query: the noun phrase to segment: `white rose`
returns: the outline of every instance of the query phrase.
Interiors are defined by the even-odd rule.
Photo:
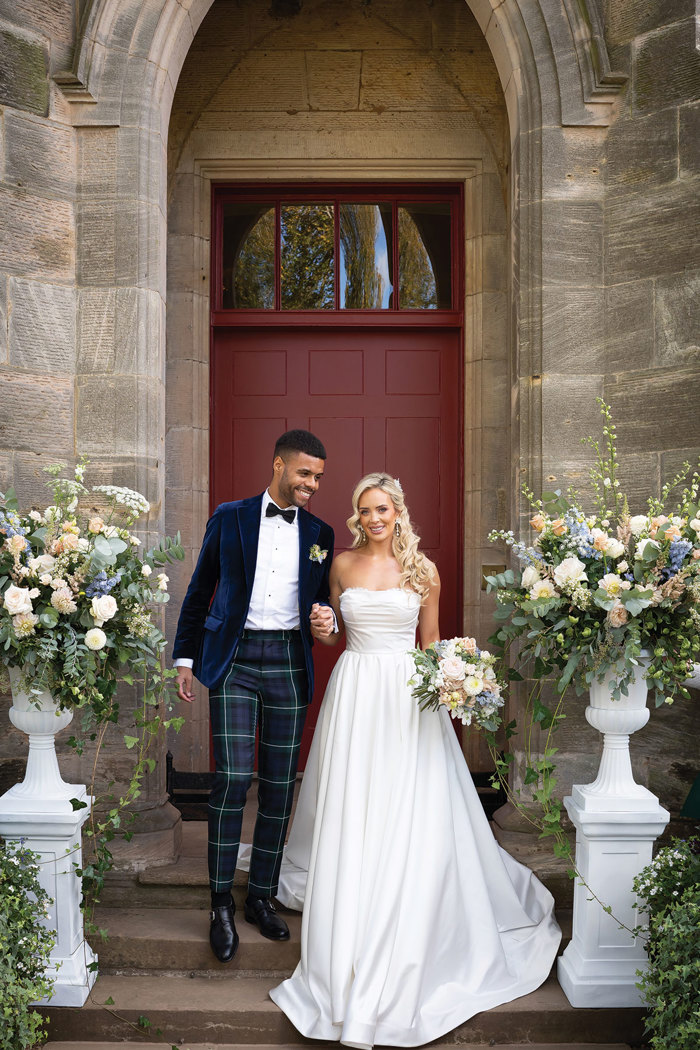
[[[141,574],[145,577],[149,577],[152,573],[152,567],[146,563],[143,563],[141,570]]]
[[[105,646],[107,639],[105,634],[99,627],[94,627],[86,632],[85,639],[85,643],[89,649],[96,651],[101,649]]]
[[[30,519],[37,523],[43,521],[41,513],[35,510],[31,510],[28,515]]]
[[[538,570],[533,566],[528,566],[523,571],[521,579],[521,586],[527,590],[529,590],[541,579]]]
[[[96,626],[100,627],[105,621],[110,619],[116,614],[118,607],[117,603],[113,596],[109,595],[93,596],[91,603],[91,613],[95,620]]]
[[[40,575],[39,580],[42,585],[47,586],[51,584],[52,580],[50,573],[44,573]]]
[[[638,544],[635,556],[636,560],[641,560],[644,556],[647,549],[650,549],[658,553],[660,550],[660,545],[654,540],[650,538],[645,538]]]
[[[692,528],[696,533],[700,534],[700,519],[694,517],[689,523],[690,528]]]
[[[621,557],[624,552],[625,548],[623,544],[618,539],[610,537],[605,544],[604,553],[614,559]]]
[[[34,612],[28,588],[20,588],[12,584],[5,590],[3,605],[10,615],[15,615]]]
[[[439,661],[439,666],[444,677],[456,682],[464,680],[466,673],[466,667],[463,661],[458,657],[448,657]]]
[[[647,515],[635,515],[630,518],[630,526],[632,533],[636,536],[640,535],[643,530],[649,526],[649,521]]]
[[[157,585],[159,590],[163,591],[167,591],[167,586],[169,581],[169,577],[164,573],[160,573],[157,577]]]
[[[554,578],[557,584],[561,587],[578,583],[588,579],[584,563],[574,556],[563,560],[554,570]]]
[[[31,570],[38,573],[43,573],[50,572],[56,564],[56,560],[55,557],[49,554],[44,554],[31,558],[28,560],[28,564]]]

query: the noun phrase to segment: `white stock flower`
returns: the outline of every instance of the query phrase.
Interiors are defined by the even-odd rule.
[[[588,579],[584,563],[580,561],[577,557],[573,556],[563,560],[554,570],[554,578],[557,584],[561,587],[575,584]]]
[[[85,637],[85,643],[88,648],[96,652],[105,646],[107,640],[106,635],[100,628],[94,627],[86,632]]]
[[[11,616],[33,612],[33,608],[31,600],[29,596],[29,588],[20,588],[14,585],[10,585],[5,591],[3,604],[5,608]]]
[[[141,573],[145,578],[149,577],[152,573],[152,568],[148,563],[144,563],[141,569]]]
[[[141,540],[137,537],[131,534],[129,536],[129,543],[133,546],[141,546]]]
[[[97,627],[100,627],[107,620],[112,618],[116,613],[118,609],[118,605],[114,597],[108,594],[108,595],[93,596],[91,603],[91,613],[95,621]]]
[[[534,586],[540,579],[540,575],[537,569],[533,566],[528,566],[523,571],[521,579],[521,585],[524,589],[528,590]]]
[[[633,535],[639,536],[643,530],[649,526],[649,518],[645,515],[635,515],[630,518],[629,524]]]
[[[167,591],[167,586],[169,581],[169,577],[164,573],[160,573],[157,577],[157,585],[159,590],[163,591]]]
[[[78,539],[77,550],[82,553],[87,553],[90,548],[90,544],[88,539],[82,537]]]
[[[77,605],[73,599],[73,595],[69,587],[62,587],[55,590],[51,597],[51,605],[59,612],[67,615],[76,611]]]

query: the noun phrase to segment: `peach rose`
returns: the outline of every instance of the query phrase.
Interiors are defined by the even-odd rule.
[[[555,535],[560,536],[567,532],[567,527],[564,523],[563,519],[557,517],[552,523],[552,531]]]
[[[664,515],[659,516],[651,518],[650,535],[652,538],[656,536],[657,530],[658,532],[660,526],[664,524],[668,521],[668,517]]]
[[[530,524],[536,531],[541,532],[544,528],[545,524],[545,520],[543,516],[539,513],[530,518]]]
[[[681,530],[675,525],[669,525],[662,530],[662,534],[666,539],[671,540],[681,539]]]

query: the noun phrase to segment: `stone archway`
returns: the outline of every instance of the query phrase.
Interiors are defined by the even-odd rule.
[[[89,370],[76,376],[80,444],[96,458],[122,456],[134,464],[135,484],[148,495],[154,509],[153,529],[177,525],[183,509],[171,499],[166,510],[165,391],[167,196],[167,136],[174,93],[185,57],[213,0],[97,0],[87,10],[72,71],[57,76],[77,131],[80,180],[77,219],[78,340],[99,324],[114,332],[109,367],[113,380],[108,396]],[[595,2],[508,0],[493,7],[489,0],[466,0],[494,57],[507,107],[510,135],[510,158],[507,175],[510,312],[505,334],[510,350],[510,507],[502,510],[511,522],[518,520],[520,480],[538,488],[547,469],[542,443],[546,329],[548,322],[547,284],[552,280],[552,256],[542,248],[557,243],[556,225],[565,220],[563,202],[569,194],[560,168],[569,148],[570,128],[582,128],[595,156],[622,78],[611,73]],[[182,364],[189,373],[189,395],[177,405],[184,418],[194,425],[206,416],[207,388],[192,361]],[[113,397],[116,389],[126,410],[119,427],[102,442],[89,428],[103,396]],[[589,237],[595,240],[603,216],[595,187],[566,203],[584,220]],[[468,340],[478,361],[483,349],[482,304],[476,299],[468,315]],[[464,584],[476,608],[480,605],[481,552],[477,540]],[[480,478],[473,478],[467,526],[476,537],[483,534]],[[189,517],[201,523],[206,516],[206,493],[193,495]],[[479,280],[487,264],[482,245],[475,239],[472,264]],[[162,788],[154,781],[149,790],[155,810],[164,803]],[[193,296],[189,322],[194,327],[203,323]],[[481,436],[474,434],[474,456],[479,458]],[[206,287],[207,263],[202,258],[202,276]]]

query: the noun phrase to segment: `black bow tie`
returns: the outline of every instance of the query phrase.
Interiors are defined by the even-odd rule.
[[[282,509],[270,501],[267,506],[266,513],[266,517],[272,517],[278,515],[284,518],[285,522],[292,524],[295,519],[296,512],[295,508]]]

